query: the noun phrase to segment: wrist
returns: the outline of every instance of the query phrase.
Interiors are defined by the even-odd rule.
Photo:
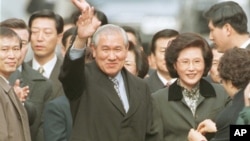
[[[74,48],[82,49],[83,48],[86,46],[87,39],[82,39],[77,36],[76,37],[76,38],[73,44],[74,44]]]

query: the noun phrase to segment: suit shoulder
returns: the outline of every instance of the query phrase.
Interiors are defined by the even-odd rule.
[[[163,96],[167,96],[168,94],[168,88],[163,88],[156,91],[157,92],[152,93],[152,97],[157,98],[159,98]]]
[[[48,104],[59,103],[68,103],[68,100],[65,95],[61,95],[63,96],[59,96],[54,99],[49,101]]]
[[[210,83],[213,87],[215,89],[216,93],[220,92],[221,94],[221,92],[226,93],[226,92],[222,85],[214,83]]]
[[[64,96],[60,96],[54,99],[49,101],[48,103],[47,101],[46,107],[50,109],[54,107],[65,107],[63,108],[69,107],[69,102],[67,98],[65,97],[67,96],[62,95]]]
[[[149,81],[154,80],[157,75],[157,72],[155,71],[153,72],[152,73],[148,78],[147,76],[144,80],[148,82],[151,82]]]
[[[135,76],[132,74],[128,72],[126,72],[127,76],[133,80],[134,81],[138,83],[146,84],[145,80],[137,76]]]
[[[35,70],[30,66],[26,63],[23,63],[22,68],[23,66],[23,71],[22,71],[24,75],[28,76],[27,77],[32,79],[33,80],[40,80],[41,82],[41,80],[45,81],[49,80],[46,78],[37,71]]]

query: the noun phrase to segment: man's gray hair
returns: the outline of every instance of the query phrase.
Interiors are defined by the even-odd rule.
[[[128,46],[128,38],[126,33],[123,28],[122,28],[119,26],[111,24],[105,24],[107,25],[100,26],[94,34],[92,38],[92,42],[94,45],[95,47],[98,44],[100,35],[116,34],[121,34],[123,38],[124,42],[124,44],[127,48]]]

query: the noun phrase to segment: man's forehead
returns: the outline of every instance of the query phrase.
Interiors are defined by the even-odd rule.
[[[16,37],[0,37],[1,42],[0,43],[1,47],[2,46],[15,45],[13,44],[19,45],[20,44],[20,40]]]

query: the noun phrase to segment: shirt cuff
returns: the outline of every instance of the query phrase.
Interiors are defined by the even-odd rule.
[[[69,55],[71,60],[75,60],[83,56],[85,49],[85,47],[80,49],[79,48],[75,48],[74,45],[70,48],[70,50]]]

